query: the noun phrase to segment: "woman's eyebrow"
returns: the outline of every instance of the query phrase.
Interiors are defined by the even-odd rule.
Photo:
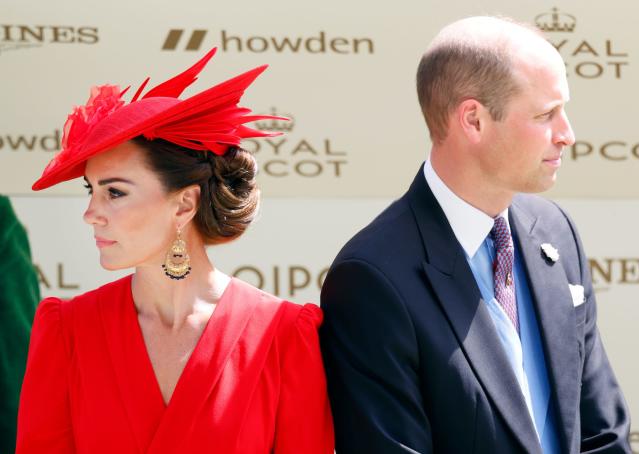
[[[109,178],[100,180],[98,181],[98,185],[102,186],[107,184],[119,182],[134,185],[136,184],[130,180],[122,178],[114,177],[113,178]]]

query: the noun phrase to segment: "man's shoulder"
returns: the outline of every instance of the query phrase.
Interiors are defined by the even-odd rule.
[[[359,260],[374,264],[386,260],[390,257],[402,253],[402,248],[409,243],[413,248],[420,243],[418,231],[415,223],[414,216],[406,197],[404,196],[389,205],[367,225],[354,235],[343,247],[335,259],[334,264],[344,261],[353,260]]]
[[[555,202],[538,195],[530,194],[517,194],[514,198],[511,206],[517,213],[521,212],[530,217],[543,220],[544,223],[561,224],[568,226],[573,224],[566,211]]]
[[[532,236],[520,235],[521,241],[538,241],[540,246],[545,243],[550,244],[554,249],[558,250],[562,258],[561,262],[569,275],[571,274],[570,268],[574,265],[580,264],[583,257],[583,250],[577,229],[567,212],[556,203],[539,196],[524,194],[516,196],[512,203],[513,214],[521,218],[522,215],[527,217]]]

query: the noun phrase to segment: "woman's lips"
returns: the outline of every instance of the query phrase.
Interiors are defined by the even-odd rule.
[[[109,240],[99,237],[96,236],[95,238],[97,247],[101,249],[102,248],[107,247],[116,243],[116,241],[113,241]]]

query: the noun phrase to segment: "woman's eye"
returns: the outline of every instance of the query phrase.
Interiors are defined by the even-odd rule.
[[[93,193],[92,186],[87,183],[82,186],[88,190],[88,194],[91,195]]]
[[[125,193],[115,188],[108,188],[109,196],[112,199],[119,198],[126,195]]]

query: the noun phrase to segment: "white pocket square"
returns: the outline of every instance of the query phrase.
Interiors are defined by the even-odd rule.
[[[584,289],[583,285],[577,285],[569,284],[569,287],[572,298],[573,306],[575,307],[579,306],[585,302]]]

